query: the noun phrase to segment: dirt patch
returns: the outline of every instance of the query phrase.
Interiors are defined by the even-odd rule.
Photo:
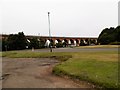
[[[55,65],[59,63],[58,61],[54,59],[44,58],[3,58],[2,61],[2,87],[5,88],[90,88],[89,86],[81,83],[77,83],[70,79],[57,76],[56,77],[53,73],[52,75],[52,69]]]

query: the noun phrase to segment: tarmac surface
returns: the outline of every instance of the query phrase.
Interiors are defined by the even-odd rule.
[[[98,51],[118,51],[118,48],[52,48],[52,51],[55,52],[85,52],[83,51],[87,52],[86,51],[90,52],[93,51],[91,52]],[[50,52],[50,49],[48,48],[46,49],[36,49],[33,51],[44,52]],[[32,50],[27,50],[30,51]]]
[[[52,69],[55,65],[59,63],[57,60],[46,58],[3,58],[2,71],[2,88],[88,88],[92,87],[85,82],[76,82],[66,77],[61,77],[57,76],[52,73]]]

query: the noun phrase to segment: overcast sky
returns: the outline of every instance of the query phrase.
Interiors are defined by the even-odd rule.
[[[47,12],[50,12],[51,31],[51,35],[54,36],[65,36],[84,37],[98,37],[98,36],[102,30],[102,29],[112,27],[116,27],[118,24],[118,1],[120,0],[1,0],[0,3],[0,10],[3,12],[0,12],[0,20],[1,26],[0,24],[1,32],[2,33],[6,34],[17,33],[22,31],[26,34],[24,35],[34,35],[47,36],[49,35],[48,22],[48,16]]]

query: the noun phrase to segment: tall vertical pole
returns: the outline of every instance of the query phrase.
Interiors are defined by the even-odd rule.
[[[49,36],[50,42],[49,46],[50,48],[50,52],[52,52],[51,40],[51,36],[50,27],[50,15],[49,17],[50,12],[48,12],[48,17],[49,29]]]
[[[118,3],[118,25],[120,25],[120,0]]]

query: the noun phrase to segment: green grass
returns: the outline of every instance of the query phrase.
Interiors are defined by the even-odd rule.
[[[42,52],[43,53],[39,52],[31,52],[19,51],[21,52],[15,51],[10,51],[8,52],[4,52],[2,53],[2,57],[16,58],[54,58],[58,60],[64,61],[67,60],[72,57],[72,52],[71,54],[69,53],[70,54],[66,53],[58,53],[52,52],[54,53],[46,52],[48,53]]]
[[[66,75],[70,77],[79,79],[85,81],[89,82],[97,86],[99,86],[105,88],[117,88],[119,86],[118,83],[118,52],[116,51],[109,51],[91,52],[70,52],[72,53],[64,52],[52,52],[54,53],[47,52],[30,52],[20,51],[22,52],[14,51],[11,51],[7,52],[3,52],[2,55],[3,57],[18,58],[55,58],[62,61],[65,61],[61,63],[53,68],[53,72],[57,75]]]
[[[59,65],[55,66],[53,72],[57,75],[66,75],[70,77],[79,79],[81,80],[90,82],[96,85],[97,86],[99,86],[105,88],[117,88],[118,86],[118,53],[116,52],[97,52],[95,53],[91,52],[88,52],[84,53],[75,53],[73,56],[73,57]]]
[[[118,67],[116,62],[112,62],[98,61],[94,60],[94,59],[92,60],[88,59],[90,60],[83,59],[85,60],[81,59],[83,60],[75,59],[71,59],[67,61],[59,65],[58,65],[55,67],[54,68],[53,72],[58,75],[68,75],[69,77],[76,78],[81,80],[90,82],[96,85],[96,86],[100,86],[104,88],[114,88],[118,87]]]
[[[93,46],[81,46],[75,48],[118,48],[120,45],[97,45]]]
[[[0,52],[0,57],[2,57],[2,52]]]

